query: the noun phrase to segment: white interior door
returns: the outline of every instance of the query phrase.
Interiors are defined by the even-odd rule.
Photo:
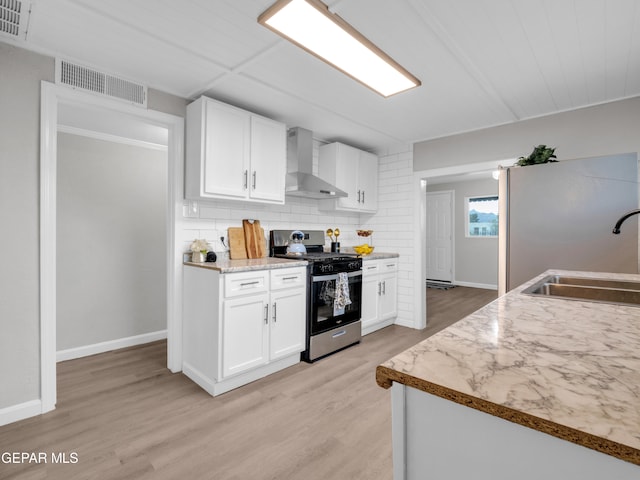
[[[440,192],[427,192],[426,211],[426,279],[447,282],[453,282],[453,232],[452,228],[453,210],[453,191],[444,191]]]

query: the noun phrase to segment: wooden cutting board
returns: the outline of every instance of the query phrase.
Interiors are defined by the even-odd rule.
[[[247,252],[245,242],[245,238],[244,229],[241,227],[228,227],[228,235],[230,254],[230,259],[247,259]]]
[[[259,220],[253,220],[243,219],[243,226],[247,256],[249,258],[262,258],[266,256],[266,250],[264,232],[263,228],[261,228]]]

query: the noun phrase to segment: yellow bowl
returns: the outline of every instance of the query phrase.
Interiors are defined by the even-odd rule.
[[[354,251],[360,255],[367,255],[373,252],[374,248],[374,247],[367,244],[362,244],[364,245],[353,246]]]

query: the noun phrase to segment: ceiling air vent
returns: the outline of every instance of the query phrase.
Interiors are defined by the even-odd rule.
[[[21,37],[26,39],[26,25],[27,27],[30,12],[29,8],[29,4],[18,0],[0,0],[0,34],[16,39]]]
[[[80,89],[146,107],[147,103],[147,87],[143,85],[87,67],[57,59],[56,62],[56,83]]]

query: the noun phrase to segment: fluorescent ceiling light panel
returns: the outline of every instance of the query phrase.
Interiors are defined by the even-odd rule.
[[[419,86],[421,82],[357,31],[340,17],[330,12],[327,6],[319,0],[279,0],[258,18],[258,22],[340,70],[385,97]]]

